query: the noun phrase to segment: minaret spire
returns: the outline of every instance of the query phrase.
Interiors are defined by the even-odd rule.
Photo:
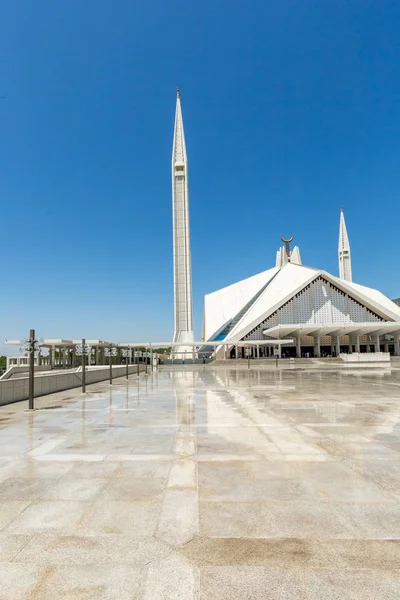
[[[351,257],[350,246],[347,231],[343,210],[341,207],[340,216],[340,222],[339,241],[338,248],[339,270],[339,277],[344,280],[352,282],[352,274]]]
[[[188,165],[185,140],[179,87],[177,93],[172,160],[172,185],[173,207],[174,273],[174,291],[175,325],[174,342],[182,343],[182,347],[174,348],[175,354],[186,350],[185,345],[192,343],[194,339],[193,330],[192,303],[192,287],[190,241],[189,217],[188,176]]]

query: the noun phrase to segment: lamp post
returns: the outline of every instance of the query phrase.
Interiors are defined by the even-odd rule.
[[[77,356],[82,356],[82,393],[86,393],[86,379],[85,358],[86,355],[90,356],[92,349],[91,345],[87,344],[85,339],[83,338],[81,344],[76,345],[75,351]]]
[[[112,357],[115,357],[117,354],[117,349],[114,347],[110,346],[109,348],[105,348],[105,351],[104,349],[105,356],[108,356],[109,358],[109,363],[110,371],[109,378],[110,386],[112,383]]]
[[[248,369],[250,369],[250,358],[251,350],[250,348],[246,348],[246,353],[248,361]]]
[[[130,348],[126,348],[128,349],[123,349],[122,352],[123,357],[125,357],[126,361],[126,379],[128,379],[129,375],[129,359],[131,358],[132,352]]]
[[[21,341],[21,349],[29,353],[29,410],[34,410],[34,364],[35,352],[39,350],[38,345],[43,343],[43,339],[35,339],[35,329],[30,330],[29,338]]]
[[[278,368],[279,349],[279,346],[276,346],[274,350],[275,357],[276,361],[276,368]]]

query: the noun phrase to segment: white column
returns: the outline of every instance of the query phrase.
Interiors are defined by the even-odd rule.
[[[398,356],[400,356],[400,335],[396,337],[398,338],[396,339],[395,337],[395,354]]]
[[[225,343],[224,348],[224,360],[227,360],[227,346]]]
[[[359,353],[360,353],[360,337],[358,334],[356,337],[356,352]]]
[[[339,356],[340,352],[340,337],[337,335],[335,338],[335,348],[336,356]]]
[[[378,333],[376,336],[376,350],[374,351],[379,352],[380,352],[380,337]]]
[[[297,358],[301,358],[301,337],[300,333],[299,333],[296,339],[296,352]]]
[[[314,356],[319,357],[320,357],[321,354],[320,349],[320,338],[319,334],[315,334],[317,335],[314,335]]]

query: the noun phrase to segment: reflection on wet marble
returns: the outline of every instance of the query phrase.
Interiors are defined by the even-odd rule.
[[[45,600],[49,598],[112,600],[147,600],[300,599],[399,599],[400,593],[400,370],[382,373],[259,368],[252,369],[220,367],[175,368],[115,382],[112,389],[105,382],[91,386],[85,397],[75,389],[38,399],[36,412],[26,412],[26,402],[0,407],[0,600]]]

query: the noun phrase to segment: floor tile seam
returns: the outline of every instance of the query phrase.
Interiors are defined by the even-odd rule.
[[[316,505],[329,505],[334,506],[339,504],[350,505],[354,506],[355,504],[363,506],[368,505],[373,505],[379,507],[384,505],[384,507],[393,506],[400,506],[400,501],[388,502],[380,502],[368,500],[364,501],[346,500],[302,500],[285,500],[281,499],[273,500],[266,499],[246,500],[233,500],[229,499],[215,500],[201,499],[200,502],[203,503],[205,502],[223,504],[284,504],[291,505],[289,504]]]
[[[166,501],[166,495],[175,490],[168,487],[168,483],[171,475],[172,465],[171,463],[165,482],[165,485],[163,489],[162,496],[160,504],[160,508],[158,517],[157,524],[154,531],[154,537],[172,546],[170,543],[165,540],[165,538],[160,535],[159,531],[162,520],[163,508]],[[196,492],[197,512],[197,519],[198,517],[199,496],[198,489],[198,484],[195,490],[189,490],[191,493]],[[177,464],[179,461],[184,460],[194,455],[193,454],[186,456],[181,456],[174,460],[172,464]],[[196,470],[196,481],[197,479],[197,468]],[[184,491],[179,489],[175,491]]]
[[[10,533],[7,535],[12,536],[22,536],[26,535],[28,538],[21,548],[20,548],[12,558],[10,558],[8,562],[14,562],[19,554],[26,548],[31,541],[33,536],[32,536],[28,534],[16,534]]]
[[[266,570],[274,572],[274,574],[278,575],[288,571],[293,572],[297,571],[303,573],[333,572],[336,573],[338,569],[331,565],[326,566],[314,565],[294,565],[288,566],[273,564],[271,566],[263,564],[259,565],[233,564],[217,564],[209,563],[206,567],[203,562],[207,562],[206,559],[202,559],[202,563],[202,564],[197,567],[201,570],[204,568],[208,569],[211,568],[216,570],[229,568],[233,569],[242,568],[249,568],[252,570]],[[383,572],[400,574],[400,569],[367,567],[352,567],[344,565],[340,565],[340,570],[351,573],[360,573],[358,572],[367,573],[371,572],[374,573]],[[314,600],[314,596],[312,599],[309,595],[306,600]]]
[[[286,500],[282,499],[276,500],[232,500],[223,498],[221,499],[213,499],[201,498],[199,502],[220,503],[236,503],[241,504],[274,503],[279,503],[285,505],[292,504],[296,502],[304,502],[301,500]],[[326,505],[329,505],[333,502],[330,500],[317,500],[315,501],[309,501],[310,503]],[[399,501],[393,502],[385,502],[377,502],[378,505],[385,507],[389,506],[398,505]],[[355,501],[353,500],[344,500],[341,499],[333,501],[336,503],[354,505]],[[370,501],[365,501],[359,500],[356,502],[362,506],[366,504],[370,503]]]
[[[323,537],[317,535],[307,534],[301,535],[297,532],[288,533],[284,538],[281,531],[275,534],[271,533],[271,534],[259,536],[249,536],[245,538],[243,536],[230,534],[224,537],[220,535],[218,536],[214,536],[200,533],[196,536],[200,539],[217,540],[233,540],[236,542],[243,539],[257,542],[271,542],[291,540],[306,543],[313,543],[317,542],[321,543],[344,542],[355,542],[364,541],[364,538],[359,536],[351,537],[344,537],[342,534]],[[385,538],[371,538],[371,541],[379,542],[380,541],[400,541],[398,538],[394,538],[394,540]]]
[[[34,500],[31,501],[27,500],[28,504],[25,508],[8,522],[0,531],[0,533],[6,533],[9,535],[13,534],[12,533],[7,531],[7,530],[17,518],[18,518],[36,501]],[[10,500],[11,502],[15,502],[15,500]]]
[[[221,537],[196,534],[181,547],[184,548],[187,544],[197,540],[201,543],[207,541],[215,545],[218,541],[225,545],[227,541],[233,542],[233,545],[244,544],[254,547],[276,546],[278,542],[288,542],[299,543],[303,545],[305,540],[308,540],[312,548],[316,551],[332,546],[340,546],[341,543],[355,544],[359,545],[366,544],[370,544],[380,546],[392,547],[393,543],[400,548],[400,538],[364,538],[342,537],[323,538],[319,537],[311,537],[307,538],[299,536],[288,535],[284,536],[252,537]],[[400,572],[400,563],[398,568]],[[271,558],[275,557],[271,554]]]
[[[137,593],[132,599],[133,600],[145,600],[146,593],[149,581],[149,569],[151,563],[139,568],[143,568],[143,574],[142,572],[140,582]]]

